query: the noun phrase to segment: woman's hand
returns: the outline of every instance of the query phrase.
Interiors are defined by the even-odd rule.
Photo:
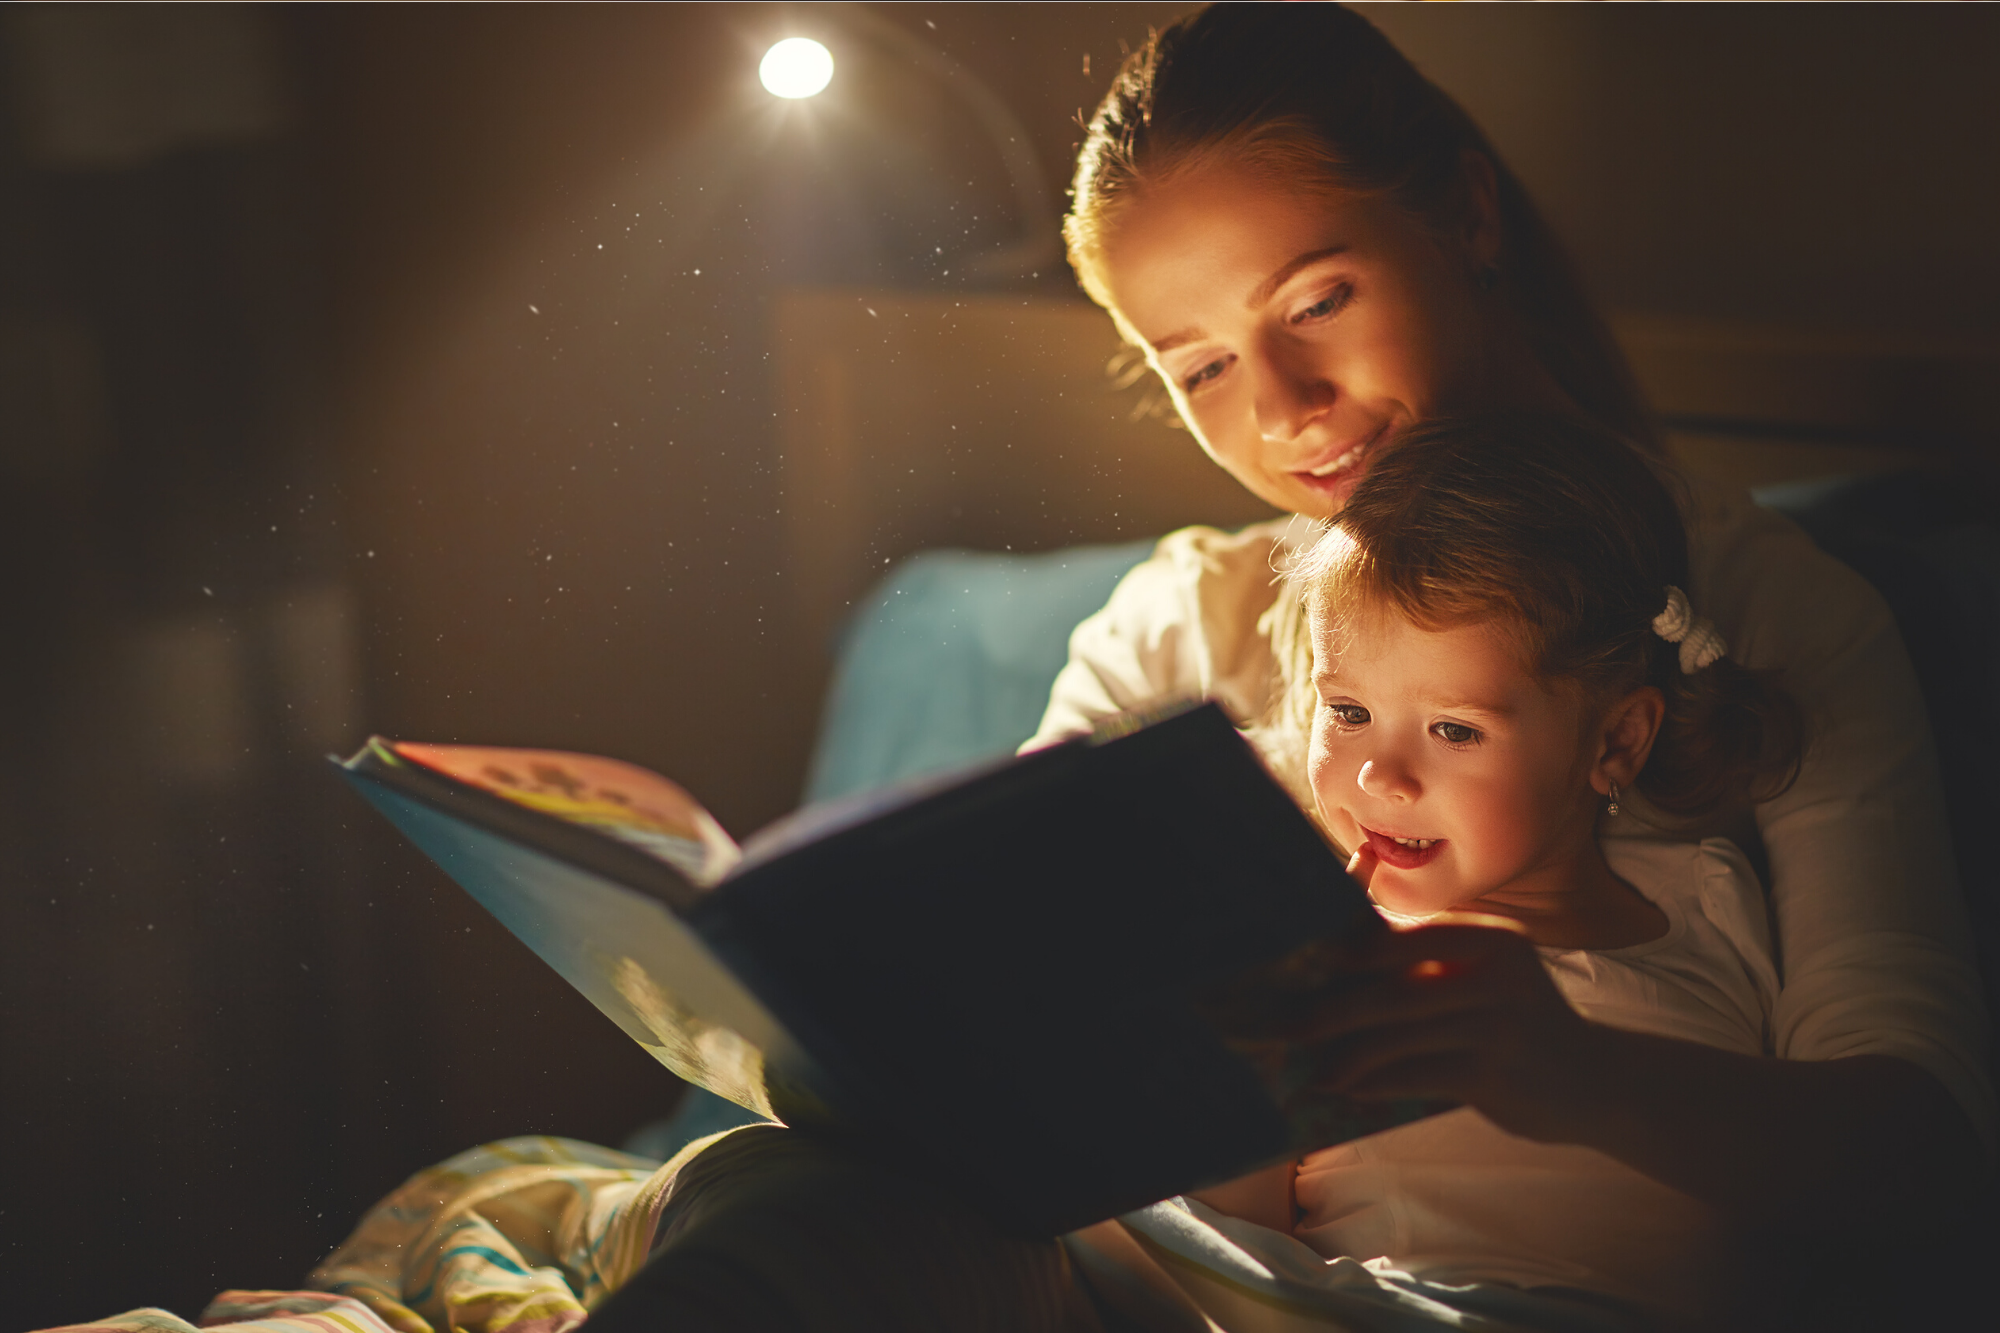
[[[1308,1016],[1291,1038],[1324,1046],[1322,1088],[1360,1099],[1441,1098],[1470,1104],[1511,1134],[1544,1141],[1567,1141],[1590,1113],[1593,1068],[1602,1031],[1582,1018],[1559,993],[1525,934],[1508,919],[1473,913],[1448,913],[1411,929],[1382,933],[1349,959],[1349,967],[1367,980],[1329,997]],[[1364,846],[1349,863],[1349,874],[1366,887],[1374,871],[1374,853]]]
[[[1863,1224],[1890,1234],[1949,1219],[1986,1176],[1981,1146],[1968,1119],[1935,1078],[1909,1062],[1875,1054],[1811,1063],[1744,1054],[1594,1024],[1577,1014],[1556,989],[1528,940],[1505,919],[1451,913],[1426,925],[1382,935],[1347,960],[1368,979],[1313,1004],[1295,1028],[1294,1039],[1326,1043],[1325,1087],[1358,1098],[1432,1096],[1462,1100],[1521,1138],[1586,1145],[1739,1219],[1810,1231]],[[1374,867],[1365,851],[1349,867],[1364,885]]]

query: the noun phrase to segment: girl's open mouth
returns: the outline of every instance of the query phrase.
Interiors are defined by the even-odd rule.
[[[1445,839],[1405,838],[1378,832],[1363,826],[1362,830],[1375,851],[1381,864],[1404,870],[1420,868],[1436,858],[1448,844]]]

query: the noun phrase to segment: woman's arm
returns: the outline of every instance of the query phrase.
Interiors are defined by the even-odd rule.
[[[1981,1134],[1983,1154],[1993,1153],[1994,1100],[1987,1069],[1986,1019],[1923,698],[1888,607],[1866,580],[1821,551],[1790,522],[1753,504],[1745,493],[1697,483],[1689,533],[1695,595],[1723,629],[1733,658],[1752,667],[1779,668],[1811,719],[1808,759],[1796,785],[1755,811],[1767,860],[1783,986],[1771,1018],[1776,1054],[1804,1063],[1856,1056],[1891,1056],[1924,1069],[1949,1091]]]
[[[1151,558],[1132,569],[1117,586],[1103,609],[1084,620],[1071,635],[1068,661],[1054,683],[1043,721],[1022,750],[1034,749],[1087,731],[1106,716],[1173,697],[1192,695],[1217,699],[1240,726],[1262,714],[1273,678],[1268,641],[1258,631],[1258,619],[1276,596],[1271,572],[1272,552],[1283,541],[1289,523],[1279,519],[1232,532],[1199,526],[1181,529],[1162,538]]]
[[[1687,1042],[1593,1026],[1597,1094],[1571,1115],[1571,1139],[1597,1148],[1660,1181],[1742,1219],[1821,1228],[1856,1224],[1908,1233],[1955,1211],[1974,1194],[1982,1175],[1983,1149],[1964,1112],[1934,1077],[1896,1057],[1865,1055],[1826,1061],[1791,1061],[1743,1055]]]
[[[1876,1054],[1818,1062],[1744,1055],[1668,1038],[1624,1031],[1585,1020],[1561,997],[1528,940],[1507,930],[1448,923],[1380,938],[1362,963],[1375,982],[1327,1003],[1309,1035],[1328,1044],[1328,1088],[1360,1097],[1445,1097],[1463,1101],[1521,1138],[1590,1146],[1741,1221],[1821,1228],[1859,1223],[1914,1229],[1969,1197],[1984,1176],[1982,1145],[1963,1109],[1934,1077],[1910,1062]]]
[[[1288,1160],[1218,1185],[1189,1192],[1191,1196],[1223,1213],[1287,1234],[1292,1234],[1297,1211],[1296,1186],[1298,1162]]]

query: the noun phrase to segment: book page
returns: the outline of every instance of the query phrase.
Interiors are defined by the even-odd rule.
[[[720,881],[742,858],[738,847],[712,816],[681,787],[641,767],[608,758],[559,751],[392,742],[391,749],[404,759],[514,803],[592,829],[644,850],[675,868],[704,889]]]
[[[358,790],[500,922],[674,1074],[769,1119],[778,1115],[780,1101],[795,1115],[824,1079],[790,1033],[743,984],[695,926],[662,904],[602,875],[448,813],[372,778],[356,776]]]
[[[770,823],[746,838],[740,868],[745,871],[846,829],[865,825],[897,809],[917,803],[927,797],[966,784],[983,775],[1018,766],[1032,757],[1004,755],[805,806]],[[1052,746],[1037,755],[1055,753],[1061,746]]]

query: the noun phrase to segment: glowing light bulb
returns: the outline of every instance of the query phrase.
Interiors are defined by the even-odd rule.
[[[759,77],[764,87],[775,96],[790,99],[808,98],[822,91],[830,81],[834,68],[833,56],[823,44],[809,38],[795,37],[779,41],[769,49],[759,66]]]

